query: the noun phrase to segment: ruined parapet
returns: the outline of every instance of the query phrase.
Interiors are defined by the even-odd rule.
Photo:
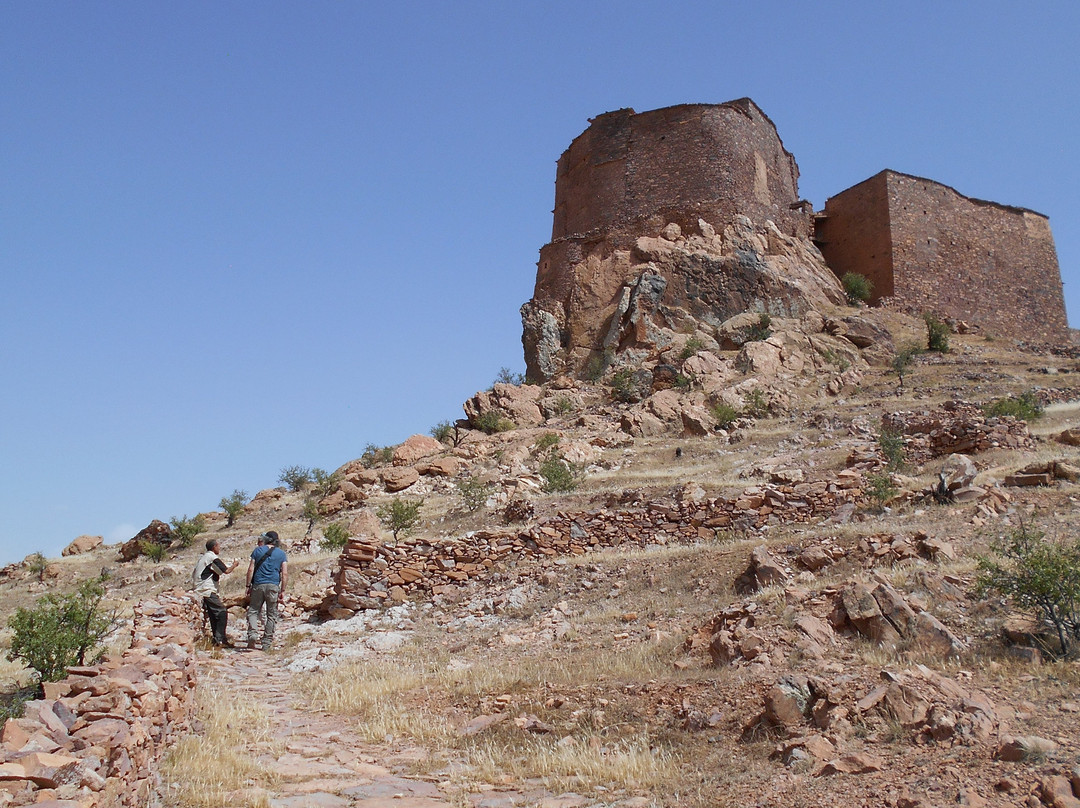
[[[829,199],[816,224],[815,241],[835,273],[856,272],[873,281],[873,302],[890,297],[898,307],[917,313],[930,310],[939,316],[968,321],[992,333],[1054,343],[1066,340],[1068,328],[1056,250],[1047,217],[1031,210],[966,197],[947,185],[887,169]]]

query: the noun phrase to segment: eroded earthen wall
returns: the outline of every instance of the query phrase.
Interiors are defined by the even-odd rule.
[[[886,173],[882,172],[828,200],[823,215],[816,218],[814,240],[831,269],[840,277],[849,272],[865,275],[873,284],[871,302],[894,295],[892,243],[889,220],[888,180]]]

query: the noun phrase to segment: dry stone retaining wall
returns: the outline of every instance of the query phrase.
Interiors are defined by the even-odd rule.
[[[446,595],[472,579],[485,578],[503,561],[528,557],[584,554],[587,550],[629,543],[642,545],[715,538],[717,529],[749,530],[778,522],[804,522],[835,511],[842,504],[854,501],[860,493],[861,474],[844,470],[834,480],[750,487],[735,499],[711,498],[627,503],[590,512],[563,513],[525,530],[483,531],[438,543],[404,542],[392,547],[363,537],[352,538],[340,556],[333,589],[320,608],[322,616],[347,618],[357,611],[407,599],[412,594]]]
[[[0,806],[42,804],[80,808],[123,808],[152,805],[157,788],[156,764],[177,735],[191,730],[197,669],[192,646],[203,616],[198,600],[178,589],[136,606],[131,646],[119,656],[108,658],[96,665],[70,668],[66,679],[45,685],[45,698],[26,703],[25,717],[6,721],[0,741]]]

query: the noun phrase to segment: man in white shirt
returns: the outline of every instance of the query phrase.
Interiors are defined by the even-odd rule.
[[[219,543],[218,539],[211,539],[206,542],[206,552],[198,561],[193,571],[192,580],[194,592],[203,597],[203,605],[211,627],[214,646],[230,647],[227,637],[228,612],[221,600],[218,591],[218,581],[221,575],[230,573],[238,567],[239,561],[235,561],[228,567],[218,555]]]

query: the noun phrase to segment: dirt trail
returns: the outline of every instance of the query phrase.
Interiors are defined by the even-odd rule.
[[[574,793],[554,794],[534,782],[493,787],[483,783],[467,789],[436,777],[404,776],[415,762],[426,757],[425,750],[414,747],[372,745],[354,732],[355,718],[327,714],[306,705],[293,685],[294,674],[288,670],[288,654],[232,649],[216,660],[208,656],[199,661],[202,687],[263,706],[268,715],[272,745],[253,737],[247,750],[253,758],[277,775],[275,785],[234,794],[249,801],[265,794],[272,808],[493,808],[580,808],[606,805]],[[639,808],[653,801],[634,799],[614,803],[621,808]]]
[[[409,758],[408,753],[395,755],[371,747],[352,732],[349,718],[328,715],[305,707],[302,697],[291,686],[293,674],[289,672],[282,655],[232,649],[219,659],[202,660],[202,681],[205,686],[263,706],[268,714],[277,755],[268,754],[265,749],[252,748],[252,754],[259,762],[278,775],[279,782],[269,790],[269,803],[274,808],[443,808],[453,804],[435,783],[396,775]]]

